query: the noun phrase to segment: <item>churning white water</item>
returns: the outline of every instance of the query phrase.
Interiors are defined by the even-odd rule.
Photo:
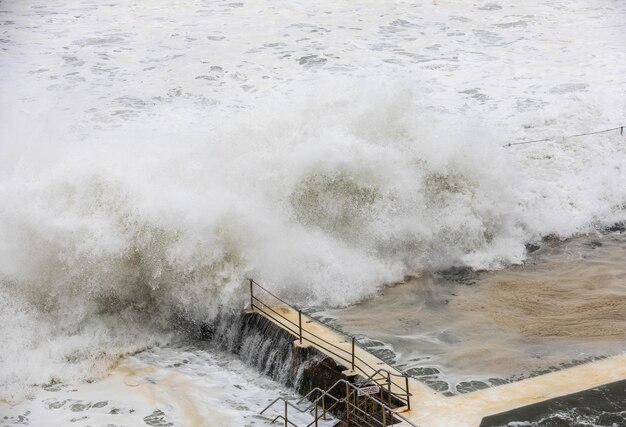
[[[551,233],[566,237],[626,219],[626,140],[617,132],[566,140],[559,136],[625,125],[626,56],[626,10],[620,0],[552,0],[507,2],[421,1],[417,2],[191,1],[102,2],[91,0],[3,0],[0,5],[0,389],[4,399],[20,399],[31,385],[98,377],[118,355],[169,341],[180,321],[209,321],[221,311],[242,308],[246,296],[242,279],[250,275],[301,304],[342,306],[354,303],[412,271],[462,265],[493,270],[526,259],[525,243]],[[504,148],[505,143],[538,138],[554,138],[549,142]]]

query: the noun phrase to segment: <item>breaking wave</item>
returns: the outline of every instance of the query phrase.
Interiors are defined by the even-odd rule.
[[[8,343],[0,355],[2,388],[94,374],[120,352],[132,351],[165,339],[179,319],[204,322],[229,309],[240,309],[245,303],[244,277],[252,276],[300,304],[347,305],[372,294],[383,284],[396,281],[417,270],[463,265],[478,269],[492,269],[524,261],[526,243],[550,233],[566,236],[624,219],[625,181],[626,151],[610,135],[580,149],[557,143],[513,151],[501,148],[502,140],[468,118],[464,123],[441,118],[429,110],[428,99],[399,85],[380,84],[363,89],[343,82],[317,93],[295,96],[299,103],[277,96],[244,111],[219,111],[199,124],[169,126],[154,118],[94,132],[88,139],[71,133],[5,133],[0,151],[0,286],[2,341]]]

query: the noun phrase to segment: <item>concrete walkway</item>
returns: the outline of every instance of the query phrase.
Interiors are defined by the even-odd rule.
[[[619,355],[596,362],[592,362],[524,380],[451,397],[447,397],[433,390],[416,379],[409,378],[408,382],[411,394],[411,410],[400,411],[401,415],[420,427],[477,427],[484,417],[561,396],[581,391],[620,380],[626,379],[626,355]],[[341,365],[350,367],[352,348],[350,338],[303,314],[302,319],[302,345],[314,347]],[[263,313],[257,309],[252,310],[299,338],[299,312],[288,306],[281,305],[272,307],[275,312],[280,314],[284,319],[265,309]],[[355,373],[364,376],[369,376],[381,368],[397,375],[401,375],[399,371],[365,350],[355,346]],[[405,378],[392,375],[392,392],[400,394],[406,387]],[[377,377],[379,385],[386,384],[382,377]],[[407,422],[394,425],[399,427],[408,426]],[[298,338],[294,345],[300,345]]]

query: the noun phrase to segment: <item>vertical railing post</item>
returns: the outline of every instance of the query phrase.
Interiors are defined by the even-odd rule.
[[[411,410],[410,397],[411,396],[409,388],[409,380],[408,376],[405,376],[406,393],[407,399],[407,408],[409,411]]]
[[[286,399],[284,402],[284,414],[285,422],[284,426],[287,427],[288,427],[288,403]]]
[[[348,424],[349,426],[350,424],[350,406],[349,408],[350,403],[349,394],[350,396],[349,390],[349,386],[347,382],[346,382],[345,386],[346,390],[346,400],[345,398],[346,404],[346,417]]]
[[[299,324],[299,340],[301,346],[302,344],[302,311],[300,310],[298,310]]]
[[[323,420],[326,421],[326,416],[325,399],[325,395],[322,395],[322,406],[323,416]]]
[[[352,352],[351,365],[351,369],[354,373],[355,369],[355,339],[356,338],[352,337]]]
[[[317,427],[318,427],[318,406],[316,402],[314,403],[315,405],[314,422],[314,426]]]
[[[253,279],[249,279],[250,285],[250,308],[251,310],[254,309],[254,305],[253,298],[254,300],[253,293]]]
[[[382,407],[381,405],[382,409],[382,427],[386,427],[387,426],[386,419],[386,410],[383,405]]]
[[[391,405],[391,374],[389,370],[387,373],[388,391],[388,404]]]

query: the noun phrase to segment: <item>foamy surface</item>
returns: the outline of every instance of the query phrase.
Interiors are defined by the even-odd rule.
[[[494,270],[526,260],[525,243],[551,233],[564,237],[586,232],[626,219],[626,144],[618,132],[561,141],[561,135],[624,125],[626,76],[626,13],[620,0],[477,2],[443,1],[402,2],[204,1],[97,2],[89,0],[15,0],[0,2],[0,305],[0,396],[20,401],[34,385],[75,382],[104,376],[120,355],[171,342],[179,322],[212,320],[221,310],[239,310],[245,303],[244,277],[253,276],[294,303],[343,307],[374,295],[384,285],[415,271],[433,271],[455,265]],[[504,142],[552,137],[552,142],[504,148]]]
[[[493,272],[450,271],[434,275],[426,274],[407,283],[385,289],[382,294],[368,301],[343,309],[321,311],[318,315],[327,318],[346,331],[361,336],[362,344],[441,392],[464,393],[569,367],[626,351],[626,279],[626,271],[623,260],[626,255],[626,237],[622,232],[613,234],[578,237],[565,242],[543,242],[526,265]]]
[[[299,398],[282,386],[261,376],[253,369],[244,365],[232,355],[224,353],[201,343],[194,344],[187,343],[155,348],[123,359],[100,380],[87,383],[57,383],[33,390],[27,401],[11,404],[0,401],[0,425],[59,426],[75,425],[120,426],[143,425],[160,427],[175,426],[250,426],[267,425],[277,415],[282,415],[283,405],[277,405],[263,416],[258,415],[271,401],[280,396],[293,399]],[[291,410],[288,415],[293,422],[304,425],[311,421],[310,415]],[[320,425],[329,426],[333,424],[331,416],[328,421],[320,420]]]

